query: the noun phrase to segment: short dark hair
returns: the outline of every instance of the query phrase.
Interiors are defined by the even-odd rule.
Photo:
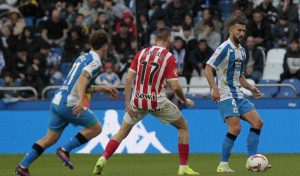
[[[77,14],[76,18],[80,16],[84,18],[84,15],[80,13],[81,14]]]
[[[229,28],[230,28],[234,26],[236,25],[234,24],[246,25],[246,24],[243,20],[237,19],[233,19],[229,24]]]
[[[98,50],[102,48],[105,45],[111,42],[110,41],[109,35],[103,30],[101,29],[99,30],[98,30],[94,32],[90,35],[90,39],[89,40],[91,45],[94,50]]]
[[[200,44],[201,43],[207,43],[207,40],[205,39],[200,39],[198,43]]]
[[[160,41],[165,41],[171,36],[171,32],[168,28],[164,27],[157,29],[156,36],[157,40]]]
[[[41,46],[40,49],[50,49],[51,48],[50,44],[44,41],[40,43],[42,44],[39,46]]]
[[[184,24],[182,28],[184,32],[185,31],[191,31],[192,28],[190,28],[192,27],[186,24]]]
[[[295,43],[299,44],[299,41],[297,39],[293,39],[290,43]]]
[[[203,25],[208,25],[210,27],[214,28],[214,25],[212,21],[207,21],[206,23],[205,21]]]
[[[183,42],[183,41],[182,37],[178,36],[177,35],[174,39],[174,41],[175,41],[179,40]]]

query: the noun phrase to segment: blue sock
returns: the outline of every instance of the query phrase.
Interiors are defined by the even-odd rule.
[[[251,128],[250,127],[250,131],[247,139],[248,157],[256,154],[258,149],[259,141],[260,131],[262,130]]]
[[[221,161],[226,162],[228,162],[230,156],[234,145],[235,139],[238,137],[232,134],[228,133],[227,134],[224,139],[222,146],[222,148]]]
[[[66,144],[62,146],[67,152],[69,152],[73,149],[82,145],[87,142],[89,141],[80,133],[79,132],[76,136],[71,138]]]
[[[39,145],[35,143],[32,147],[32,148],[26,155],[23,159],[20,164],[25,167],[28,168],[33,161],[35,160],[43,153],[44,149]]]

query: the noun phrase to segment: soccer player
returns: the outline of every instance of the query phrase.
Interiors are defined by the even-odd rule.
[[[56,93],[51,103],[50,110],[51,111],[50,116],[47,134],[45,137],[33,144],[32,149],[28,152],[24,158],[15,169],[15,174],[23,176],[30,176],[28,169],[31,163],[39,157],[43,152],[43,151],[57,142],[66,126],[70,123],[74,124],[75,126],[80,125],[85,127],[85,129],[81,130],[76,136],[72,138],[64,145],[56,150],[56,154],[64,163],[68,168],[73,169],[70,159],[69,154],[71,150],[82,145],[101,133],[101,125],[98,119],[90,109],[83,107],[84,101],[84,95],[86,92],[91,93],[95,93],[102,92],[111,96],[116,96],[118,92],[117,89],[110,87],[90,87],[94,80],[99,74],[101,66],[101,60],[105,55],[108,49],[109,38],[107,33],[101,29],[91,34],[90,39],[90,43],[92,48],[90,52],[80,56],[75,62],[67,77],[67,78],[62,87]]]
[[[254,106],[249,100],[245,99],[243,93],[240,88],[241,86],[251,91],[256,98],[260,98],[261,96],[259,89],[249,84],[246,80],[244,76],[246,53],[244,48],[240,44],[243,40],[245,35],[246,27],[244,22],[239,20],[233,20],[229,26],[230,35],[228,40],[223,43],[217,48],[212,56],[208,61],[205,71],[206,77],[213,90],[211,98],[216,103],[224,121],[228,126],[229,130],[222,144],[222,150],[221,161],[217,169],[217,172],[235,172],[228,166],[228,160],[231,154],[235,141],[241,130],[241,126],[240,119],[244,120],[251,125],[250,131],[247,139],[248,157],[256,154],[258,149],[260,133],[263,126],[263,122],[256,110]],[[216,71],[217,79],[217,84],[214,79],[214,71]],[[248,159],[245,166],[248,168]]]
[[[104,152],[97,162],[93,172],[96,175],[102,175],[104,167],[107,161],[116,150],[123,139],[125,139],[130,132],[133,126],[145,117],[149,113],[157,118],[166,125],[169,123],[178,129],[179,133],[179,137],[178,144],[180,163],[178,175],[200,175],[191,169],[187,164],[189,152],[189,138],[188,125],[178,108],[165,97],[165,87],[168,81],[179,98],[192,107],[194,106],[194,102],[184,96],[183,92],[178,80],[176,60],[172,54],[166,49],[169,45],[171,41],[171,31],[167,28],[158,28],[155,38],[157,45],[142,50],[137,53],[127,75],[125,83],[125,95],[126,111],[120,130],[111,139],[107,145]],[[131,101],[130,98],[132,83],[135,78],[135,85],[133,91]]]

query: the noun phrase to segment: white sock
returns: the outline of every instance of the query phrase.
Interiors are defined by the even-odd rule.
[[[102,155],[99,159],[103,158],[105,161],[106,163],[106,158],[103,156]]]
[[[185,169],[186,167],[187,169],[187,165],[180,165],[180,167]]]
[[[228,162],[225,162],[221,161],[219,165],[219,166],[223,166],[228,164]]]

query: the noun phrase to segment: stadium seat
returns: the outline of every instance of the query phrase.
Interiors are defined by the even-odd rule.
[[[95,93],[93,94],[92,95],[92,99],[99,99],[104,100],[102,99],[106,100],[110,99],[110,96],[107,95],[103,93]]]
[[[36,29],[37,27],[38,29],[40,22],[45,21],[47,21],[48,17],[44,17],[36,19],[35,26]]]
[[[61,48],[55,47],[57,48],[51,48],[51,50],[52,54],[56,54],[61,57],[62,57],[62,52]]]
[[[201,94],[194,94],[196,93],[189,94],[189,93],[185,95],[187,97],[185,98],[194,99],[203,99],[203,95]]]
[[[187,93],[192,94],[203,94],[201,95],[206,96],[211,92],[210,87],[207,81],[206,77],[192,77],[190,81],[190,86],[200,86],[198,87],[193,87],[189,88],[189,92]],[[199,87],[202,86],[204,87]]]
[[[71,62],[63,62],[62,64],[61,62],[60,71],[62,73],[64,80],[66,78],[71,68]]]
[[[266,64],[272,63],[277,64],[281,64],[282,66],[284,59],[284,55],[285,57],[286,50],[281,48],[277,48],[275,49],[270,49],[267,54]]]
[[[300,93],[300,80],[296,78],[292,78],[290,79],[286,79],[281,82],[284,84],[289,84],[293,85],[296,89],[296,94],[299,95]]]
[[[274,63],[270,63],[265,65],[262,79],[267,80],[267,79],[279,81],[280,79],[280,74],[283,73],[283,68],[282,64]]]
[[[263,98],[270,98],[275,96],[278,92],[278,87],[274,86],[275,87],[259,87],[258,85],[258,87],[261,92]],[[273,80],[262,80],[257,84],[277,84],[277,81]]]
[[[186,78],[182,76],[181,76],[179,77],[178,78],[179,82],[181,86],[187,86],[188,85],[187,82]],[[188,92],[188,88],[186,87],[184,88],[182,88],[184,93],[186,94]]]
[[[58,85],[59,86],[63,85],[64,80],[62,79],[55,79],[54,81],[54,85]]]
[[[252,95],[251,91],[248,90],[243,87],[241,87],[241,89],[244,94],[248,96],[252,96]],[[251,79],[246,79],[249,84],[251,85],[255,85],[255,81]]]
[[[34,26],[34,22],[33,22],[35,17],[25,17],[24,19],[26,27],[33,27]]]
[[[20,85],[22,81],[22,79],[20,78],[16,78],[14,82],[14,83],[16,86],[20,86]]]
[[[58,89],[52,89],[48,91],[47,90],[45,98],[46,100],[50,100],[54,97],[57,90]]]
[[[5,82],[3,78],[0,78],[0,86],[5,86]]]
[[[294,94],[294,93],[291,87],[282,87],[281,86],[280,91],[276,96],[276,97],[283,98],[290,98],[295,97]]]

